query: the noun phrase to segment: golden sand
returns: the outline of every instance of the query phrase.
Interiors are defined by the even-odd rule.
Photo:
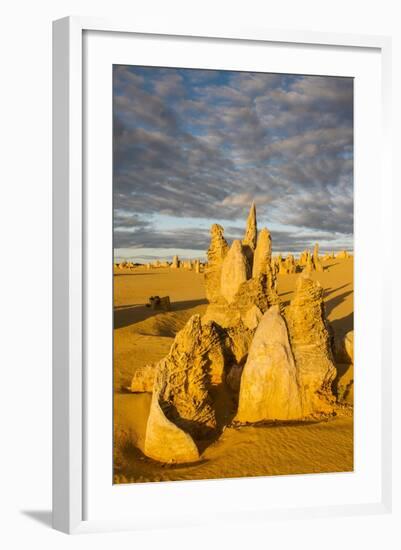
[[[156,269],[136,268],[132,270],[116,270],[114,278],[114,377],[115,483],[169,480],[200,479],[268,475],[353,471],[353,418],[344,416],[313,423],[298,422],[236,428],[226,428],[219,440],[209,445],[203,452],[199,462],[189,465],[163,465],[145,457],[140,450],[143,446],[151,394],[130,394],[126,390],[136,369],[165,356],[169,350],[175,335],[194,313],[204,314],[207,304],[202,274],[181,269],[161,268]],[[324,297],[327,317],[336,332],[346,332],[353,329],[353,259],[337,259],[324,262],[325,272],[314,272],[311,276],[319,281],[325,290]],[[298,275],[278,275],[278,289],[281,301],[285,306],[291,301]],[[145,306],[151,295],[169,296],[173,306],[171,312],[155,312]]]

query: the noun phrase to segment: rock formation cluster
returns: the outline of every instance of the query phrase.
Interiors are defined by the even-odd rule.
[[[332,338],[326,319],[321,285],[309,276],[309,271],[323,270],[317,244],[312,255],[305,250],[297,264],[293,256],[272,258],[272,241],[268,228],[257,229],[256,209],[253,203],[248,217],[244,238],[228,244],[224,237],[224,228],[217,224],[212,225],[210,233],[211,237],[204,274],[206,294],[209,304],[203,317],[194,314],[176,336],[168,355],[157,363],[145,367],[134,376],[130,391],[152,391],[152,401],[147,425],[144,452],[149,458],[166,463],[184,463],[199,460],[202,441],[212,441],[217,438],[226,424],[232,422],[243,424],[271,421],[297,421],[333,414],[337,401],[332,389],[337,376],[332,350]],[[277,274],[295,274],[300,266],[304,270],[298,277],[294,297],[287,308],[280,303],[276,288]],[[219,416],[220,404],[219,400],[224,393],[230,395],[235,405],[235,411],[231,418]],[[350,354],[351,345],[349,336],[341,348],[342,355]],[[177,268],[181,262],[175,256],[172,267]],[[200,272],[200,261],[193,263],[194,270]]]

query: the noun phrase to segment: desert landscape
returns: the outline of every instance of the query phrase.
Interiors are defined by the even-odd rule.
[[[243,219],[244,238],[226,242],[222,225],[213,224],[210,230],[210,244],[204,260],[174,257],[138,265],[128,261],[115,263],[114,270],[114,483],[127,483],[353,471],[353,256],[346,251],[321,253],[317,244],[299,254],[276,255],[268,227],[258,229],[256,208],[252,203],[247,220]]]

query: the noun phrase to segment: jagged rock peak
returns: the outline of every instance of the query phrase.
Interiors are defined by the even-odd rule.
[[[253,250],[255,250],[257,243],[257,228],[256,207],[254,202],[253,202],[250,209],[247,220],[246,225],[246,229],[243,241],[243,244],[249,246]]]
[[[220,284],[221,278],[221,270],[223,261],[229,249],[228,245],[224,237],[224,228],[218,224],[213,224],[210,230],[211,240],[209,248],[207,252],[208,262],[205,272],[205,286],[206,296],[209,302],[216,303],[221,300]]]

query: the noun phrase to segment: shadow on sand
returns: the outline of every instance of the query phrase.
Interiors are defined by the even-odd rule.
[[[131,304],[131,305],[114,308],[114,329],[122,328],[145,320],[153,316],[166,312],[159,310],[152,310],[149,306],[149,308],[144,304]],[[206,304],[208,303],[206,299],[199,299],[197,300],[193,300],[176,302],[171,304],[171,312],[181,311],[193,308],[197,306]]]

